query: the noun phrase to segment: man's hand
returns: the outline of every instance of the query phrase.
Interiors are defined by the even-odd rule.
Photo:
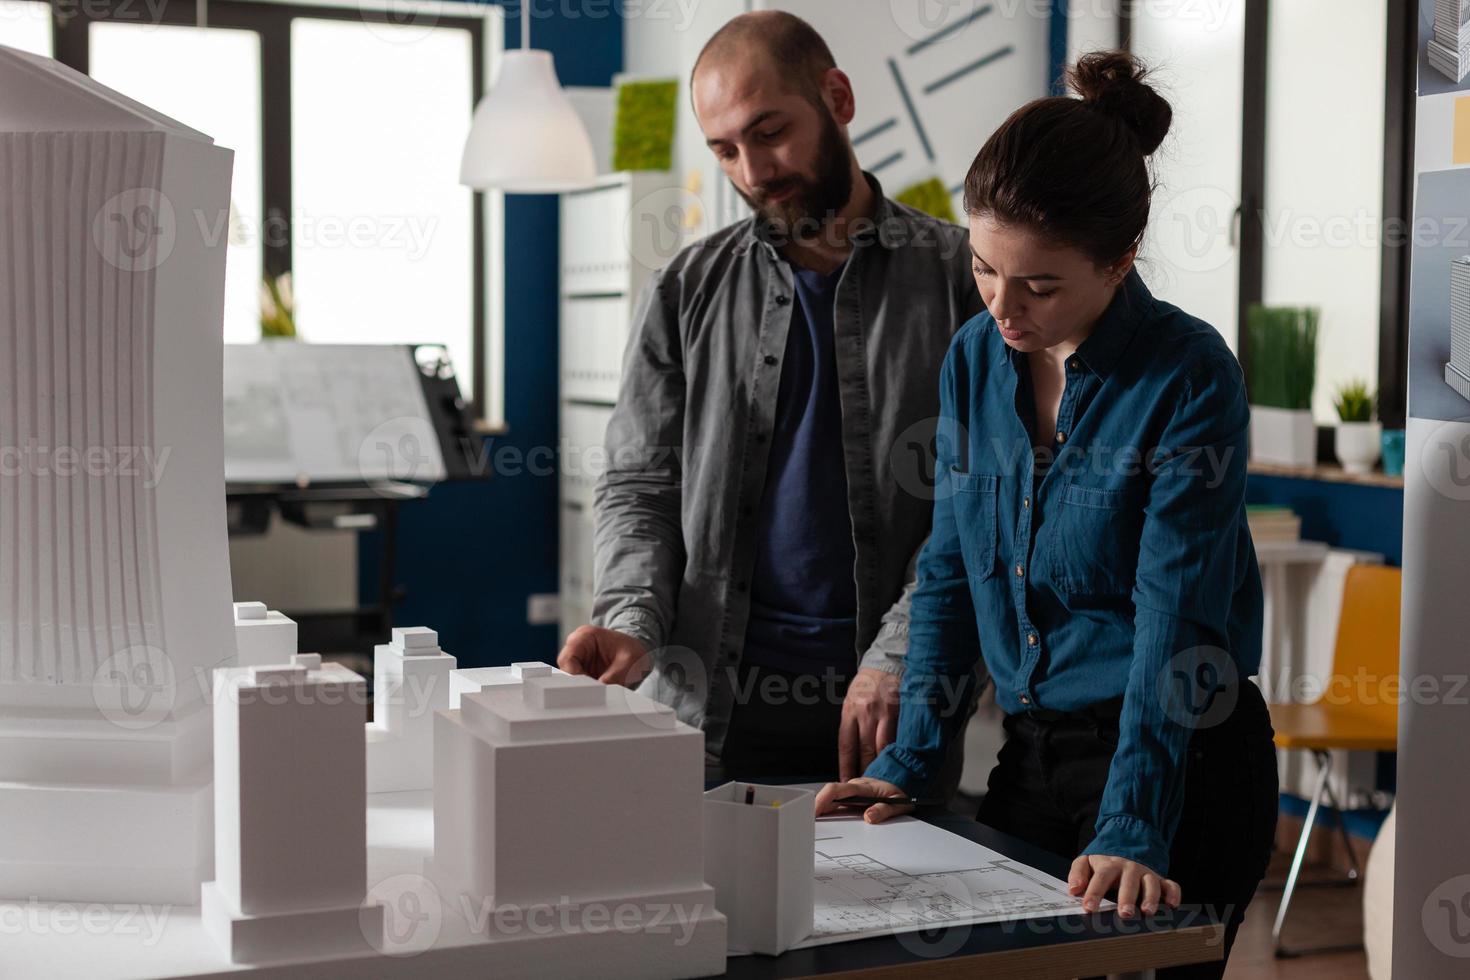
[[[843,705],[839,731],[839,778],[844,781],[856,779],[895,736],[899,709],[900,679],[898,675],[870,668],[859,670],[849,685]]]
[[[591,675],[606,684],[637,685],[652,669],[652,660],[642,642],[631,636],[614,630],[586,625],[574,630],[568,637],[557,659],[557,666],[566,673]]]
[[[1099,855],[1082,855],[1073,860],[1068,879],[1069,893],[1073,895],[1084,894],[1084,911],[1095,911],[1107,893],[1116,886],[1119,915],[1125,919],[1136,916],[1141,899],[1142,912],[1148,916],[1157,911],[1160,900],[1172,908],[1177,908],[1182,899],[1180,886],[1174,881],[1160,876],[1142,864],[1118,857]]]
[[[815,816],[846,810],[855,813],[855,808],[841,808],[836,801],[849,796],[892,797],[906,798],[906,793],[896,785],[880,780],[868,778],[858,778],[842,782],[826,784],[818,793],[815,800]],[[874,804],[862,811],[865,822],[874,824],[912,811],[913,807],[885,804]]]

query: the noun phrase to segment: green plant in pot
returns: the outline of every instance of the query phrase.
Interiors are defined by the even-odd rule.
[[[1316,455],[1316,430],[1311,408],[1316,371],[1317,342],[1320,311],[1311,307],[1274,307],[1255,304],[1247,313],[1247,330],[1251,416],[1251,460],[1300,467],[1314,466]]]
[[[1346,472],[1359,474],[1371,472],[1377,463],[1381,449],[1381,424],[1374,419],[1376,412],[1376,396],[1364,379],[1352,379],[1338,387],[1334,400],[1334,405],[1340,420],[1335,436],[1335,451],[1338,460]]]

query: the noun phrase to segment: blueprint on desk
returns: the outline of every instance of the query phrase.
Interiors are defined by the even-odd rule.
[[[1047,917],[1081,912],[1081,899],[1068,896],[1066,882],[1008,858],[989,848],[912,817],[902,817],[871,826],[858,815],[819,818],[815,838],[815,918],[813,934],[794,948],[945,927]]]

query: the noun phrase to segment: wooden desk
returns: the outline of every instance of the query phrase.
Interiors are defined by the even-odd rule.
[[[987,980],[1063,978],[1131,972],[1221,959],[1224,927],[1212,913],[1188,906],[1143,921],[1118,919],[1113,912],[951,928],[931,933],[910,933],[790,951],[778,957],[746,956],[729,958],[726,976],[735,980],[783,980],[810,977],[886,980],[899,977],[932,980],[983,977]],[[945,815],[926,817],[932,823],[1065,880],[1069,862],[964,817]]]

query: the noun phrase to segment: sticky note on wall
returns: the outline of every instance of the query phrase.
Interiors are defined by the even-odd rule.
[[[1454,165],[1470,164],[1470,97],[1460,97],[1455,99],[1454,110],[1452,148],[1452,161]]]

